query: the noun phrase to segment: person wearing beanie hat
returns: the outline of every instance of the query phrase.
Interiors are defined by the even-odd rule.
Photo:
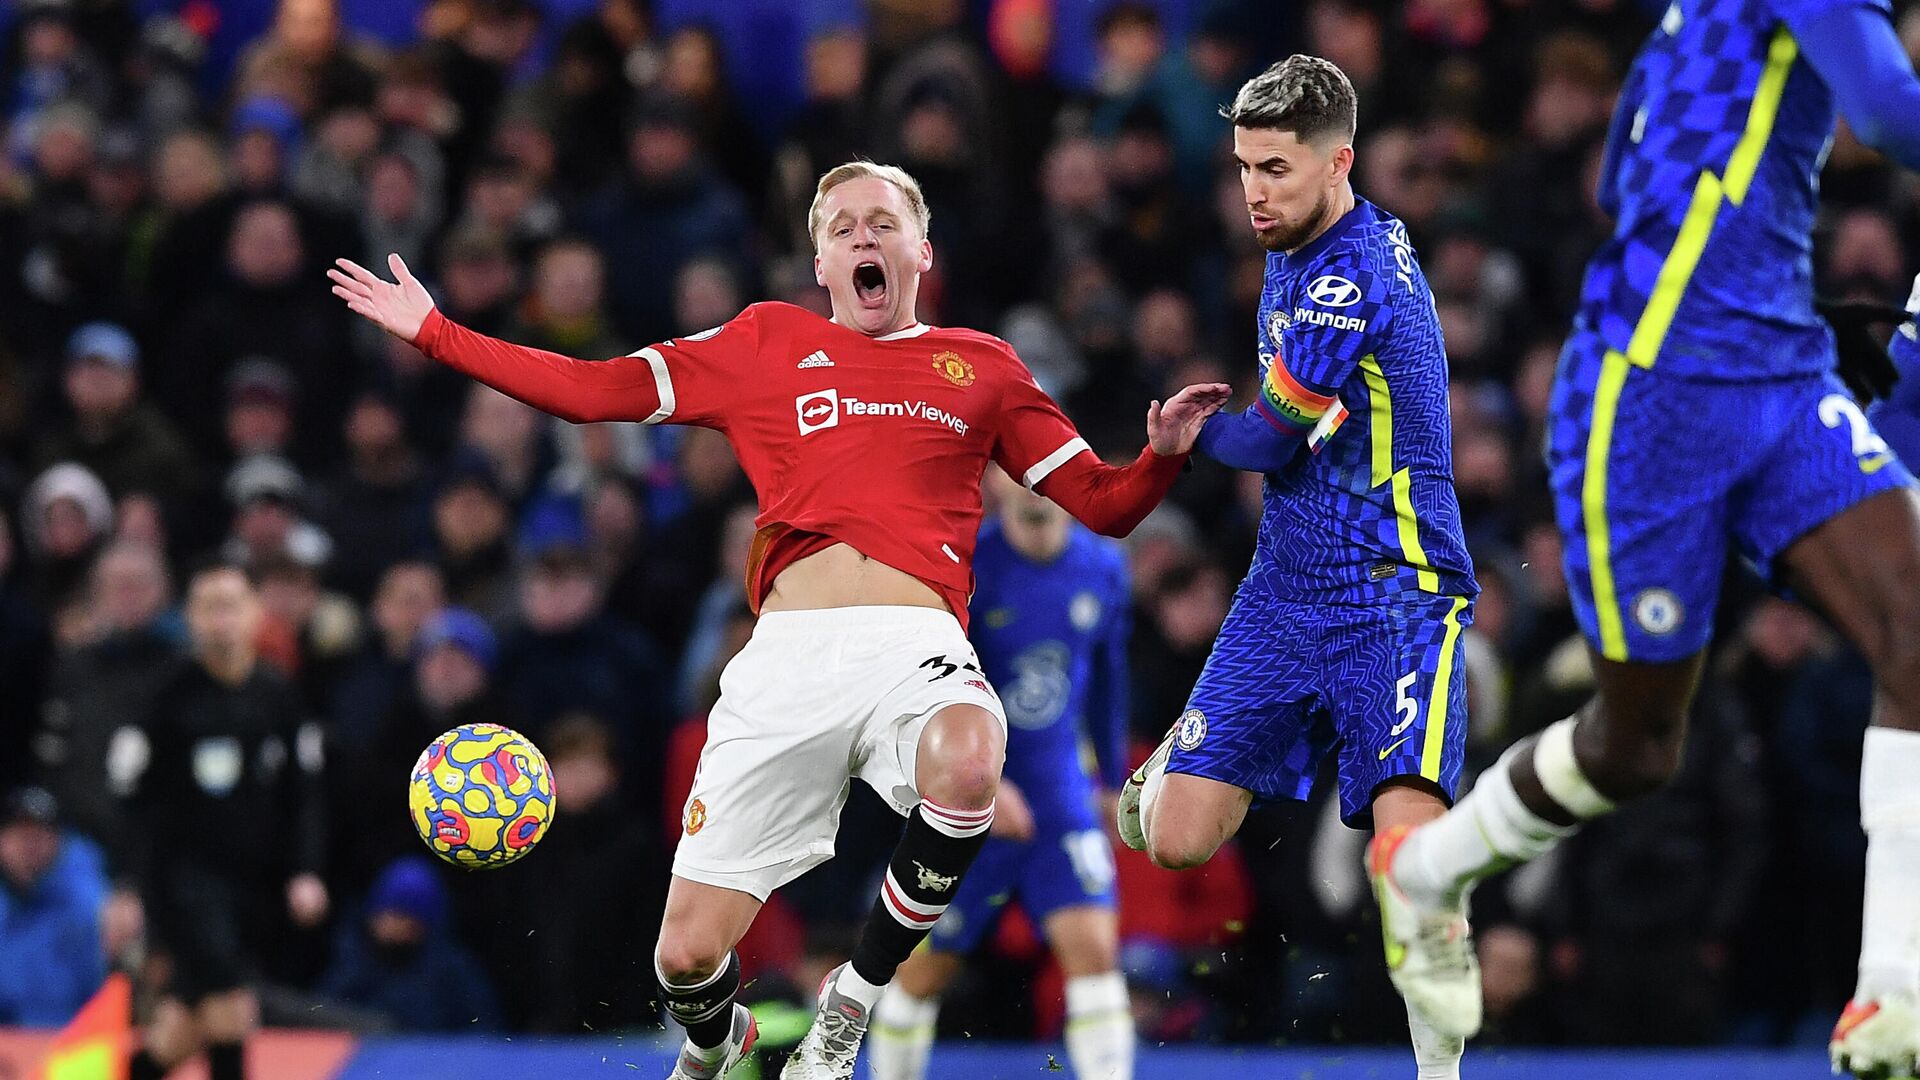
[[[107,891],[103,857],[93,842],[62,830],[59,806],[50,792],[39,786],[11,790],[0,804],[0,1025],[54,1026],[65,1022],[94,992],[106,975],[99,916]]]
[[[455,939],[446,923],[447,891],[440,876],[444,871],[425,856],[413,855],[394,860],[375,878],[362,919],[346,921],[337,935],[333,962],[320,983],[321,995],[373,1011],[397,1031],[489,1030],[500,1026],[495,994],[487,975],[470,951]]]

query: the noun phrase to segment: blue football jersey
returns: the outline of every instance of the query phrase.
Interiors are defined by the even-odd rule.
[[[1358,604],[1417,593],[1471,596],[1477,593],[1452,480],[1448,376],[1442,335],[1431,292],[1402,222],[1363,199],[1322,235],[1294,252],[1269,254],[1257,330],[1262,393],[1255,409],[1283,431],[1290,425],[1312,429],[1284,465],[1266,474],[1264,509],[1252,573],[1280,600]]]
[[[1130,631],[1128,567],[1121,547],[1075,524],[1066,549],[1051,562],[1040,564],[1014,551],[994,519],[981,532],[974,560],[977,587],[971,599],[971,636],[984,670],[1000,695],[1009,724],[1005,776],[1021,788],[1043,828],[1064,828],[1089,816],[1092,791],[1086,755],[1095,755],[1102,784],[1116,790],[1127,774],[1124,741],[1127,724],[1126,642]]]
[[[1675,0],[1640,51],[1625,81],[1611,125],[1599,191],[1600,205],[1616,220],[1613,234],[1590,262],[1577,325],[1635,363],[1684,377],[1743,380],[1821,372],[1832,365],[1831,333],[1813,308],[1812,232],[1817,208],[1818,178],[1835,127],[1836,105],[1828,87],[1801,56],[1786,21],[1806,19],[1831,6],[1831,0]],[[1886,11],[1889,0],[1865,0]]]

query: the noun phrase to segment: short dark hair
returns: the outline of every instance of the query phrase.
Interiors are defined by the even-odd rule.
[[[1248,80],[1237,93],[1231,105],[1220,110],[1236,127],[1290,130],[1304,143],[1332,134],[1349,141],[1354,137],[1357,121],[1357,97],[1351,82],[1340,68],[1326,59],[1296,53]]]

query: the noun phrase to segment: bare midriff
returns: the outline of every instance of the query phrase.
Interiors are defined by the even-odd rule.
[[[913,606],[950,610],[949,606],[934,589],[916,577],[868,557],[845,543],[835,543],[796,560],[777,573],[760,604],[760,611],[803,610],[860,606]]]

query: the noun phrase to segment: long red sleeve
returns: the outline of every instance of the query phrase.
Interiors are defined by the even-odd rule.
[[[1090,452],[1081,452],[1049,473],[1035,488],[1096,532],[1111,537],[1126,537],[1164,498],[1187,461],[1188,454],[1160,456],[1147,446],[1135,461],[1121,468],[1107,465]]]
[[[666,367],[656,353],[653,359],[641,354],[596,361],[574,359],[543,350],[518,345],[475,332],[444,317],[437,308],[430,312],[413,342],[426,355],[531,406],[573,423],[613,421],[658,421],[664,419],[659,384]]]

